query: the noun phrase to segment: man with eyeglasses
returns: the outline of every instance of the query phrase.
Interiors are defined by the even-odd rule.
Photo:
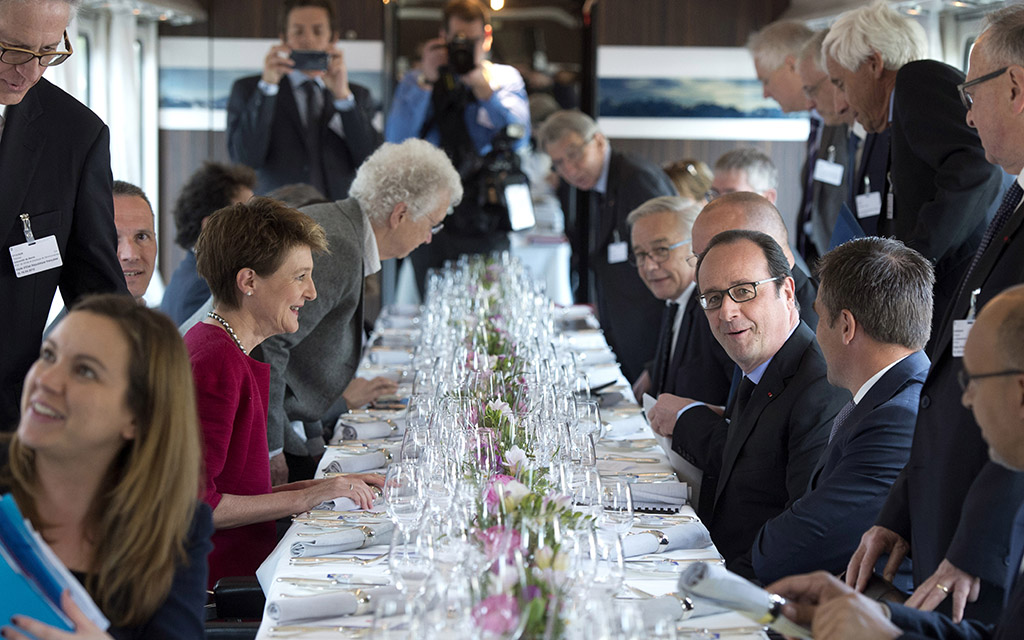
[[[966,617],[992,622],[996,619],[1003,604],[1012,510],[994,506],[993,500],[1024,502],[1024,478],[991,461],[969,411],[960,405],[957,375],[963,365],[964,343],[977,310],[1004,289],[1024,281],[1024,189],[1024,122],[1019,101],[1024,80],[1024,6],[1014,5],[990,14],[987,27],[973,45],[967,79],[959,88],[966,104],[953,97],[970,126],[977,130],[987,158],[1015,177],[958,283],[952,303],[936,315],[942,320],[933,330],[931,357],[933,364],[923,388],[909,464],[895,484],[874,526],[863,535],[860,547],[850,561],[846,582],[862,590],[880,554],[912,554],[916,591],[908,604],[928,610],[940,606],[956,620]]]
[[[427,271],[465,254],[484,254],[509,248],[507,219],[483,207],[483,158],[493,151],[492,143],[511,125],[521,125],[523,136],[512,144],[516,150],[524,149],[530,138],[530,115],[524,80],[513,66],[493,63],[488,57],[494,38],[489,9],[479,0],[448,0],[443,7],[440,36],[425,43],[419,68],[407,74],[396,89],[384,131],[387,142],[398,142],[410,138],[422,138],[442,148],[449,156],[462,177],[466,195],[434,242],[415,251],[411,257],[418,287],[422,296]]]
[[[564,110],[549,116],[538,131],[537,141],[552,160],[552,166],[563,180],[579,191],[589,192],[588,221],[577,220],[566,227],[572,244],[574,265],[578,273],[577,298],[595,299],[599,318],[607,340],[617,357],[623,373],[632,384],[637,380],[656,349],[657,333],[642,329],[663,313],[663,304],[647,290],[634,267],[628,263],[630,231],[626,220],[630,212],[651,198],[677,195],[672,182],[662,169],[647,160],[615,150],[591,117],[578,111]]]
[[[871,184],[878,213],[877,234],[897,238],[936,264],[934,337],[943,312],[955,296],[957,285],[979,244],[1002,183],[1000,171],[985,161],[980,138],[964,123],[965,109],[957,96],[956,85],[964,79],[960,71],[936,60],[924,60],[928,48],[922,27],[899,13],[886,3],[876,3],[846,12],[833,24],[822,46],[830,78],[867,132],[890,131],[889,174],[882,185]],[[858,206],[859,217],[873,212]]]
[[[1024,509],[1019,496],[996,493],[988,497],[989,508],[1006,514],[1007,528],[1001,533],[1010,539],[1003,564],[1003,589],[1006,594],[996,618],[988,622],[969,618],[955,624],[948,616],[936,612],[920,611],[904,605],[872,601],[825,572],[789,577],[768,586],[769,591],[783,595],[789,602],[782,611],[786,616],[812,630],[815,638],[854,640],[864,639],[931,638],[938,640],[1009,640],[1019,638],[1024,627],[1024,582],[1021,578],[1024,553]],[[966,410],[970,410],[993,464],[1019,476],[1024,469],[1024,357],[1024,288],[1017,286],[1003,292],[988,302],[979,314],[966,342],[960,375],[963,391],[953,394]]]
[[[86,107],[42,77],[47,67],[62,63],[73,53],[66,31],[75,4],[67,0],[42,0],[30,2],[0,0],[0,225],[3,248],[0,252],[0,303],[6,308],[0,322],[3,344],[0,350],[0,431],[14,430],[17,420],[23,378],[36,356],[54,294],[59,285],[64,302],[70,305],[87,293],[111,292],[128,293],[116,251],[117,243],[113,211],[108,128]]]
[[[836,89],[821,64],[821,45],[829,30],[825,29],[815,33],[805,44],[798,55],[796,68],[801,80],[803,92],[812,108],[821,116],[823,123],[821,139],[809,170],[810,196],[805,199],[802,219],[797,221],[797,248],[808,262],[828,252],[833,232],[842,205],[845,201],[853,212],[855,207],[852,189],[857,168],[858,151],[865,134],[863,127],[857,126],[849,109],[837,110],[835,97]]]
[[[812,472],[828,440],[832,421],[851,395],[828,384],[825,362],[812,330],[800,320],[795,301],[795,288],[786,256],[772,237],[756,231],[732,230],[715,235],[698,261],[696,274],[698,298],[714,336],[744,374],[733,400],[723,410],[690,400],[680,409],[660,401],[648,415],[655,432],[672,438],[672,449],[704,472],[698,512],[730,569],[745,564],[759,528],[805,494]]]
[[[700,399],[712,404],[725,405],[734,365],[719,343],[707,332],[707,322],[695,295],[694,268],[687,259],[691,256],[691,228],[701,211],[700,206],[687,199],[673,196],[663,196],[649,200],[629,214],[626,222],[630,225],[632,249],[630,259],[646,286],[656,298],[665,302],[654,358],[632,387],[638,403],[646,392],[656,398],[663,393]]]

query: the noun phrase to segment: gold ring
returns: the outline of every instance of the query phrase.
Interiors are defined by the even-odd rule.
[[[949,593],[950,589],[949,587],[940,583],[938,583],[934,586],[947,594]]]

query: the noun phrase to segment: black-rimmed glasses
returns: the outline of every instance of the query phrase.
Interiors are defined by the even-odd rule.
[[[671,251],[685,245],[690,244],[691,240],[684,240],[664,247],[651,248],[650,252],[638,252],[634,254],[631,253],[628,259],[633,266],[642,267],[648,259],[653,260],[654,263],[661,264],[667,260]]]
[[[965,90],[969,88],[998,77],[1007,71],[1009,67],[1007,66],[970,81],[957,85],[957,89],[962,103],[966,110],[970,111],[973,105],[973,96]]]
[[[67,50],[41,53],[26,49],[8,46],[0,44],[0,62],[12,65],[19,65],[27,63],[34,59],[38,59],[41,66],[48,67],[60,65],[74,52],[66,29],[63,34],[64,44]]]
[[[721,307],[726,295],[737,303],[742,303],[756,298],[757,294],[757,286],[766,283],[780,280],[785,276],[777,276],[758,281],[738,284],[731,287],[726,290],[718,290],[705,292],[699,296],[699,302],[704,310],[714,310]]]
[[[961,369],[958,373],[958,381],[961,389],[965,391],[970,383],[976,380],[988,378],[1001,377],[1024,374],[1024,370],[1013,369],[981,374],[969,374],[965,369]]]

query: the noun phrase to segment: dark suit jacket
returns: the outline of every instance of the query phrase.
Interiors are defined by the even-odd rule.
[[[961,295],[947,311],[930,355],[933,365],[921,391],[920,408],[909,462],[895,483],[876,523],[897,532],[911,543],[915,582],[920,583],[933,573],[944,557],[960,569],[985,580],[978,603],[967,603],[968,616],[992,622],[1002,602],[1001,584],[1010,561],[1008,533],[1014,512],[1004,505],[1024,503],[1024,476],[989,461],[987,447],[970,411],[962,406],[957,374],[962,367],[961,359],[952,357],[951,346],[953,321],[967,316],[971,291],[979,287],[978,308],[1008,286],[1024,282],[1024,207],[1018,207],[983,255]]]
[[[320,188],[329,201],[347,198],[348,189],[358,167],[379,143],[379,135],[371,125],[374,109],[368,89],[355,84],[349,84],[356,101],[355,108],[340,112],[335,109],[327,91],[319,124],[320,165],[324,176],[319,179],[311,174],[310,152],[290,80],[286,75],[281,81],[276,96],[266,96],[258,89],[259,75],[238,79],[233,85],[228,105],[227,142],[231,160],[255,168],[259,179],[258,192],[265,193],[290,183],[309,183]],[[340,137],[327,126],[336,113],[340,113],[345,138]]]
[[[850,156],[848,152],[849,138],[849,127],[844,124],[823,127],[820,145],[816,158],[835,162],[845,167],[840,186],[817,180],[812,183],[811,196],[811,213],[809,237],[813,244],[811,256],[820,256],[827,252],[841,205],[846,201],[854,175],[855,167],[848,166]],[[814,166],[810,168],[813,176]],[[806,253],[805,258],[811,260]]]
[[[211,294],[208,284],[196,271],[196,257],[193,251],[189,250],[176,268],[166,288],[159,308],[172,319],[177,326],[185,322],[204,304]]]
[[[965,123],[965,110],[959,99],[956,85],[964,81],[964,74],[949,65],[930,60],[907,63],[898,72],[895,85],[890,143],[891,151],[890,169],[896,209],[891,220],[886,214],[879,222],[878,235],[892,236],[920,252],[936,265],[934,331],[952,299],[987,225],[986,214],[994,200],[1001,195],[1001,170],[986,161],[984,151],[976,131]]]
[[[814,310],[813,305],[817,292],[817,282],[810,276],[802,270],[799,266],[795,266],[792,270],[792,275],[794,279],[795,291],[795,295],[796,299],[799,304],[799,313],[801,318],[813,332],[816,328],[818,320],[818,315]]]
[[[870,192],[882,192],[886,186],[886,176],[890,154],[890,142],[891,129],[887,129],[880,132],[867,134],[862,143],[861,161],[857,171],[855,183],[851,185],[851,192],[848,204],[866,235],[877,235],[879,215],[861,218],[856,203],[856,196],[862,194]]]
[[[955,624],[943,614],[932,612],[924,612],[897,605],[890,605],[893,622],[906,632],[902,638],[926,638],[944,640],[1017,640],[1024,628],[1024,581],[1020,580],[1018,571],[1022,554],[1021,542],[1024,542],[1024,509],[1017,512],[1013,527],[1014,548],[1004,582],[1007,597],[997,623],[993,625],[966,619],[961,624]],[[1003,503],[1004,509],[1012,503]]]
[[[811,331],[803,321],[772,359],[742,412],[728,421],[706,407],[696,407],[684,412],[675,424],[672,449],[704,471],[704,482],[715,479],[714,504],[707,504],[702,495],[700,516],[708,526],[715,544],[728,563],[748,553],[758,531],[764,523],[790,506],[805,493],[812,472],[826,444],[833,418],[850,397],[848,392],[833,387],[827,382],[825,361]]]
[[[658,380],[652,372],[652,387],[656,398],[658,393],[667,393],[682,397],[690,398],[715,405],[726,405],[735,365],[712,333],[704,311],[701,307],[695,289],[684,309],[679,312],[685,314],[681,322],[675,350],[668,365],[666,380]]]
[[[615,264],[608,264],[608,246],[618,237],[622,242],[629,243],[630,231],[626,222],[627,215],[642,203],[654,197],[676,194],[675,188],[666,174],[657,166],[645,160],[617,152],[613,148],[609,163],[607,192],[597,198],[599,205],[597,215],[590,214],[597,224],[596,241],[591,248],[590,263],[593,272],[599,318],[607,340],[617,357],[624,375],[630,382],[635,381],[655,352],[658,335],[657,326],[664,303],[653,296],[638,275],[637,269],[626,261]]]
[[[850,557],[858,546],[861,534],[876,518],[892,484],[908,460],[922,385],[930,364],[924,352],[916,352],[897,364],[882,376],[850,413],[833,440],[827,445],[812,475],[807,493],[786,510],[766,523],[758,533],[751,551],[752,576],[766,584],[789,575],[819,570],[837,574],[845,570]]]
[[[43,78],[27,92],[20,104],[9,106],[0,144],[0,234],[4,247],[0,256],[0,303],[6,308],[0,317],[0,431],[13,429],[17,423],[23,378],[36,358],[54,293],[59,285],[65,304],[71,305],[84,294],[99,292],[127,293],[124,276],[116,256],[116,232],[114,227],[108,129],[92,111]],[[8,248],[26,242],[19,214],[28,213],[36,240],[55,235],[63,266],[17,279]]]

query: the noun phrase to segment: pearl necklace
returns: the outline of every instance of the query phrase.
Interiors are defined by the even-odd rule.
[[[211,318],[223,326],[223,327],[228,333],[242,352],[243,354],[248,355],[246,350],[230,325],[222,316],[211,310],[206,313],[207,317]]]

